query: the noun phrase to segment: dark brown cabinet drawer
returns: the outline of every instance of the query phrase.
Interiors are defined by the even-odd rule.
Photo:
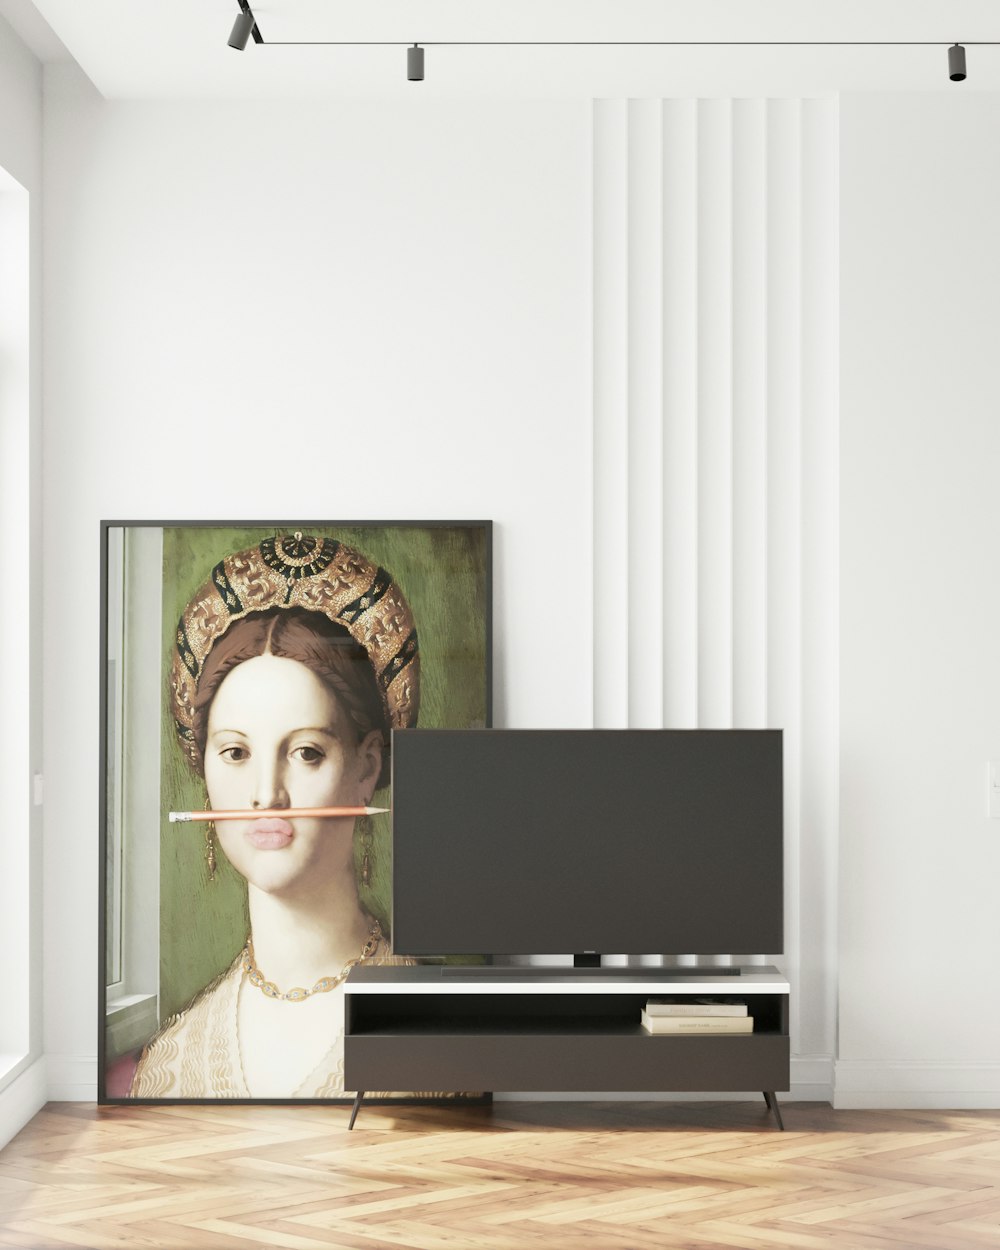
[[[345,1038],[345,1085],[351,1089],[477,1089],[537,1091],[722,1091],[786,1089],[789,1077],[789,1039],[782,1035],[652,1037],[643,1033],[631,1036],[495,1033],[446,1035],[400,1032],[392,1036],[369,1034]]]

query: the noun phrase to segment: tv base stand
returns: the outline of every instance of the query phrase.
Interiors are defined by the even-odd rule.
[[[353,1129],[366,1090],[476,1090],[614,1092],[699,1092],[760,1091],[779,1128],[784,1128],[776,1092],[789,1088],[788,982],[772,967],[744,966],[739,977],[714,970],[678,977],[671,968],[595,969],[583,977],[577,969],[361,967],[352,970],[345,985],[345,1086],[358,1091],[348,1126]],[[714,1000],[740,999],[754,1020],[752,1033],[714,1032],[649,1034],[640,1022],[647,998]]]

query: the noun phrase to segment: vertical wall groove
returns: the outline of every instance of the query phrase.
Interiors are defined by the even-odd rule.
[[[595,408],[594,413],[595,725],[781,727],[785,740],[786,939],[781,963],[793,983],[793,1048],[815,1055],[834,1053],[837,796],[837,110],[836,101],[598,101],[594,107]],[[611,611],[601,594],[603,570],[621,567],[624,553],[628,584]]]
[[[790,977],[798,985],[800,961],[798,869],[800,824],[801,614],[801,204],[800,103],[796,100],[770,101],[768,108],[769,177],[767,365],[768,453],[768,723],[784,729],[785,793],[785,940],[784,963]],[[792,1025],[797,1037],[801,999],[796,993],[792,1006]]]
[[[696,101],[663,101],[662,152],[662,309],[663,434],[662,438],[663,528],[663,725],[690,729],[698,725],[698,275],[698,150]]]
[[[733,442],[732,411],[732,104],[724,99],[698,102],[698,431],[698,599],[699,621],[698,679],[699,723],[702,727],[726,727],[732,724],[732,557],[732,464]]]
[[[593,117],[594,327],[593,352],[593,501],[594,619],[593,698],[595,727],[618,728],[628,725],[628,650],[620,608],[622,572],[628,568],[628,400],[629,394],[628,361],[629,318],[628,299],[628,147],[627,105],[622,101],[595,101]]]
[[[766,106],[763,101],[745,100],[734,104],[733,133],[733,287],[732,316],[733,356],[732,383],[733,427],[732,574],[733,582],[733,668],[732,722],[735,727],[755,728],[767,725],[767,278],[767,149]]]
[[[799,898],[810,900],[809,916],[800,918],[801,1003],[800,1048],[803,1053],[822,1054],[828,1037],[836,1035],[836,981],[821,974],[836,963],[839,802],[839,436],[839,308],[826,294],[837,290],[839,278],[838,185],[839,136],[836,103],[832,100],[810,100],[802,105],[802,382],[802,643]]]
[[[628,276],[629,480],[628,507],[629,585],[636,589],[635,610],[628,614],[629,653],[628,724],[649,729],[663,724],[663,634],[662,349],[662,151],[660,103],[655,100],[636,100],[628,105]]]

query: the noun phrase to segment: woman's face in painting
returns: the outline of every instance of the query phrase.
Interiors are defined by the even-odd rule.
[[[364,805],[370,802],[381,763],[381,743],[376,730],[358,744],[339,701],[327,685],[302,662],[265,653],[238,664],[221,683],[209,710],[205,755],[205,778],[213,810]],[[251,884],[269,893],[283,894],[305,880],[316,887],[351,868],[354,818],[296,817],[217,821],[217,836],[230,862]]]

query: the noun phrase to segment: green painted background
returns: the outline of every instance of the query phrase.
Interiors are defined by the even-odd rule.
[[[161,722],[160,1014],[162,1019],[182,1008],[199,989],[228,966],[245,941],[248,925],[245,883],[220,853],[214,882],[209,883],[204,858],[204,824],[169,824],[168,811],[208,808],[204,785],[185,760],[177,743],[170,708],[168,680],[177,622],[187,604],[221,558],[288,529],[183,526],[163,530],[163,668]],[[390,572],[410,604],[416,624],[421,655],[420,727],[482,727],[488,723],[487,668],[489,657],[488,530],[482,526],[370,526],[302,527],[302,531],[335,538],[354,547]],[[363,905],[388,928],[391,884],[389,816],[374,817],[372,888],[359,887]],[[377,792],[372,804],[389,807],[388,788]],[[355,867],[361,863],[356,837]]]

